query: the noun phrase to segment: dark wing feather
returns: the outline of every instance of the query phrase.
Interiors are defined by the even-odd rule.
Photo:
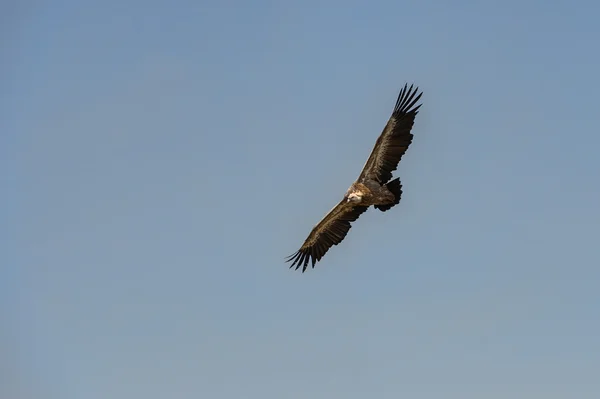
[[[412,141],[413,136],[411,132],[414,122],[415,117],[421,105],[415,106],[416,102],[421,98],[422,93],[417,95],[418,89],[416,86],[413,91],[413,84],[408,89],[406,84],[399,94],[394,110],[383,131],[377,140],[373,150],[370,155],[359,177],[358,182],[366,178],[377,180],[380,184],[384,184],[391,180],[393,171],[396,170],[398,164]]]
[[[340,243],[345,237],[351,227],[351,223],[357,220],[359,216],[367,210],[369,206],[354,206],[343,199],[314,227],[302,246],[298,251],[287,258],[286,262],[293,261],[290,268],[296,266],[296,270],[302,266],[302,273],[306,270],[311,260],[313,269],[316,262],[320,260],[331,247]]]

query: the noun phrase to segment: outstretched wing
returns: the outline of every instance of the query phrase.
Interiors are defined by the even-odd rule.
[[[415,106],[416,102],[421,98],[422,93],[417,95],[418,87],[413,88],[413,84],[408,89],[406,84],[399,94],[394,110],[383,131],[377,140],[373,150],[365,164],[358,180],[359,181],[365,178],[376,180],[381,184],[387,183],[392,177],[392,172],[396,169],[399,162],[411,143],[413,136],[411,132],[414,122],[415,117],[421,105]]]
[[[331,247],[340,243],[345,237],[351,227],[351,223],[357,220],[359,216],[367,210],[369,206],[354,206],[343,199],[314,227],[302,246],[298,251],[287,258],[286,262],[293,261],[291,268],[295,266],[297,271],[302,265],[302,273],[306,270],[311,260],[313,269],[315,263],[320,260]]]

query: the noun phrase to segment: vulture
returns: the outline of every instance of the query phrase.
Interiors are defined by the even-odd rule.
[[[351,185],[339,203],[332,208],[320,222],[316,224],[298,251],[288,257],[286,262],[292,262],[290,268],[297,270],[301,267],[303,274],[311,263],[313,269],[316,262],[320,261],[332,246],[338,244],[344,239],[351,227],[351,223],[356,221],[371,205],[380,211],[385,212],[399,203],[402,195],[402,185],[398,177],[392,180],[392,175],[412,141],[413,136],[411,132],[415,118],[421,105],[415,105],[422,95],[416,86],[405,84],[399,94],[391,116],[379,137],[357,180]]]

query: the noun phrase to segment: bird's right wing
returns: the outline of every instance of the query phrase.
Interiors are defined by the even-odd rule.
[[[331,247],[340,243],[345,237],[351,227],[351,223],[357,220],[359,216],[367,210],[369,206],[355,206],[343,199],[314,227],[302,246],[297,252],[288,257],[287,262],[292,261],[291,269],[296,265],[296,270],[302,266],[302,273],[306,270],[311,260],[313,269],[315,263],[320,260]]]

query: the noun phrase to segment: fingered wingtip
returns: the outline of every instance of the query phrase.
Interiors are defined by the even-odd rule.
[[[291,255],[285,258],[285,262],[292,262],[288,269],[292,269],[299,270],[302,266],[302,274],[308,269],[311,257],[308,253],[299,250]],[[312,269],[315,265],[316,261],[313,257],[312,262]]]
[[[394,113],[400,112],[404,113],[409,112],[417,112],[420,105],[415,108],[413,108],[420,99],[423,93],[420,91],[418,86],[413,83],[408,88],[408,83],[405,83],[405,86],[401,90],[398,96],[394,109]]]

